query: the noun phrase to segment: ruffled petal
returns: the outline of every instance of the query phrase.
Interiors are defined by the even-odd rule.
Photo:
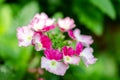
[[[48,26],[53,25],[55,21],[55,19],[48,19],[47,18],[46,23],[45,25]]]
[[[64,46],[62,49],[62,51],[63,55],[68,56],[73,56],[75,54],[75,50],[71,47]]]
[[[80,55],[81,51],[83,50],[83,46],[81,42],[78,42],[76,45],[76,54],[79,55]]]
[[[42,33],[38,33],[36,32],[33,37],[32,43],[35,47],[35,50],[38,51],[43,50],[43,44],[41,42],[40,38]]]
[[[29,28],[31,27],[26,26],[22,26],[24,27],[17,28],[17,37],[19,42],[19,46],[24,46],[25,47],[31,45],[33,43],[31,43],[34,32]]]
[[[91,36],[87,35],[82,35],[80,34],[80,30],[79,29],[75,29],[73,32],[73,33],[75,37],[78,42],[82,42],[83,45],[87,47],[89,47],[93,42],[93,40]]]
[[[80,59],[80,57],[78,56],[71,56],[73,57],[68,56],[64,56],[64,62],[67,64],[72,64],[79,65]]]
[[[41,68],[44,68],[48,71],[54,74],[62,76],[66,73],[66,70],[70,67],[62,62],[54,61],[55,60],[50,60],[44,57],[42,57],[41,60]]]
[[[74,41],[76,39],[72,30],[69,30],[68,33],[69,37],[73,39]]]
[[[58,25],[62,31],[66,32],[67,31],[75,27],[74,20],[68,17],[67,17],[63,19],[58,19]]]
[[[84,45],[87,46],[91,45],[93,42],[93,40],[91,36],[85,35],[81,35],[82,40]]]
[[[41,38],[40,39],[43,46],[43,48],[48,49],[52,48],[52,43],[49,37],[45,35],[41,35]]]
[[[40,32],[35,32],[34,36],[33,37],[32,44],[36,47],[34,48],[38,51],[45,49],[49,49],[52,48],[52,43],[49,37]]]
[[[43,51],[45,52],[44,53],[46,57],[50,60],[54,60],[59,61],[63,59],[63,54],[58,50],[51,49],[47,49]]]
[[[93,54],[91,53],[93,53],[93,49],[89,47],[86,48],[82,51],[80,55],[84,63],[88,68],[89,64],[94,64],[97,60],[98,59],[94,58]]]
[[[50,30],[56,27],[54,25],[55,19],[52,19],[48,18],[47,14],[43,13],[40,14],[36,14],[30,24],[32,27],[32,29],[38,32],[38,31],[41,32],[39,31],[44,32],[45,32]]]

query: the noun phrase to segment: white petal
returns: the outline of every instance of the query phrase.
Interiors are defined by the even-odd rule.
[[[40,15],[40,19],[48,19],[48,17],[46,13],[42,12]]]
[[[56,19],[47,19],[46,22],[46,26],[50,26],[53,25],[53,24],[55,20]]]
[[[68,68],[70,67],[62,62],[60,62],[53,60],[48,60],[47,58],[43,57],[41,59],[41,68],[44,68],[48,71],[57,75],[59,75],[63,76]],[[53,66],[52,61],[54,61],[54,65]]]
[[[34,24],[33,29],[36,31],[38,31],[44,28],[45,24],[45,20],[41,20],[43,19],[39,20],[39,22]]]
[[[40,35],[39,34],[35,34],[37,35],[33,36],[33,41],[32,39],[34,46],[35,44],[35,50],[38,51],[43,50],[43,46],[40,40]]]
[[[73,33],[74,33],[74,37],[75,36],[77,41],[80,42],[82,42],[83,45],[87,47],[89,47],[93,42],[93,40],[91,36],[87,35],[82,35],[80,34],[80,30],[79,29],[75,29]]]
[[[92,53],[93,53],[93,49],[89,47],[87,48],[86,48],[82,51],[80,55],[85,65],[88,67],[89,64],[94,64],[95,63],[97,59],[95,58],[94,57]]]
[[[36,43],[35,46],[36,51],[44,50],[43,49],[43,47],[41,43],[39,42],[40,43]]]
[[[67,65],[67,63],[72,64],[79,65],[80,59],[80,57],[78,56],[74,56],[70,57],[68,56],[64,56],[64,61]]]
[[[17,37],[19,41],[19,46],[27,46],[31,45],[32,37],[34,33],[28,26],[22,26],[24,27],[17,28]]]

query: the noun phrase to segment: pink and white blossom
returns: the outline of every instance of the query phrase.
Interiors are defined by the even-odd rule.
[[[40,14],[36,14],[32,20],[30,24],[33,30],[38,31],[40,31],[45,32],[55,28],[54,21],[55,23],[55,19],[52,19],[48,18],[48,16],[44,13],[43,12]]]
[[[62,31],[66,32],[67,31],[75,27],[74,20],[68,17],[67,17],[63,19],[58,19],[58,25]]]
[[[41,61],[41,68],[43,68],[48,71],[54,74],[62,76],[64,75],[69,67],[69,64],[79,65],[80,60],[82,60],[87,67],[91,64],[94,64],[97,60],[98,59],[93,56],[93,50],[90,46],[93,42],[92,36],[86,35],[81,34],[79,29],[72,30],[75,26],[74,20],[69,17],[67,17],[63,19],[59,18],[57,23],[54,19],[49,18],[43,11],[41,14],[36,14],[28,26],[24,26],[20,28],[17,28],[17,37],[19,42],[19,46],[27,46],[32,45],[34,46],[36,51],[41,51],[41,49],[44,53],[44,56],[42,56]],[[73,40],[65,40],[66,38],[62,32],[67,32],[68,34]],[[69,45],[73,42],[71,41],[76,42],[76,47],[73,45],[71,45],[75,47],[73,48]],[[54,28],[56,33],[57,30],[59,32],[55,34],[53,29],[53,31],[48,31]],[[43,72],[37,71],[41,74],[43,74]],[[59,35],[61,36],[62,39],[60,39]],[[38,78],[41,80],[44,78]],[[59,27],[61,31],[59,31]],[[61,32],[60,34],[58,33],[60,32]],[[53,49],[54,48],[56,49]],[[34,70],[33,71],[34,73]]]
[[[17,28],[17,37],[19,42],[19,46],[24,46],[25,47],[31,45],[32,38],[34,33],[30,28],[31,27],[25,26]]]
[[[40,32],[35,32],[34,36],[33,37],[32,43],[35,47],[36,51],[45,50],[43,49],[48,49],[52,48],[52,43],[48,36],[47,36]]]
[[[47,49],[49,50],[45,50],[44,53],[46,57],[42,57],[41,60],[41,68],[44,68],[48,71],[57,75],[59,75],[63,76],[68,68],[69,68],[69,66],[62,62],[59,61],[62,60],[63,56],[62,57],[62,53],[61,53],[57,50],[51,49]]]
[[[95,63],[97,59],[95,57],[94,59],[93,53],[93,49],[89,47],[85,48],[84,49],[81,53],[80,56],[84,63],[88,68],[89,64],[94,64]]]
[[[75,29],[73,32],[73,33],[75,37],[78,42],[82,42],[83,45],[88,47],[89,46],[93,43],[93,41],[92,37],[88,35],[84,35],[80,34],[80,30],[79,29]]]
[[[75,53],[76,53],[74,49],[70,47],[65,46],[62,48],[63,58],[64,62],[67,64],[74,64],[78,65],[80,61],[80,57],[75,55]]]

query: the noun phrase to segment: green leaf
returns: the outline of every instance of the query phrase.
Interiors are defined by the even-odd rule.
[[[14,77],[15,79],[15,75],[12,70],[8,67],[4,65],[2,67],[0,64],[0,80],[15,80]]]
[[[119,80],[115,78],[119,77],[118,76],[117,73],[118,75],[117,70],[118,72],[117,68],[118,70],[117,65],[117,64],[113,56],[111,55],[107,55],[111,53],[109,51],[106,51],[99,53],[101,55],[97,56],[98,59],[95,64],[91,65],[87,68],[84,67],[85,71],[86,71],[86,75],[93,76],[93,75],[97,77],[94,78],[94,80],[102,80],[100,78],[108,80]],[[93,80],[93,77],[90,77],[90,80]],[[104,65],[106,66],[103,66]]]
[[[63,13],[62,12],[58,12],[54,14],[53,17],[53,18],[58,19],[59,18],[63,18]]]
[[[37,2],[31,2],[29,3],[23,7],[23,8],[19,13],[17,17],[16,16],[18,23],[17,22],[18,25],[16,26],[22,26],[30,24],[29,23],[36,13],[38,13],[39,9],[39,7]]]
[[[4,2],[6,0],[0,0],[0,4]]]
[[[18,44],[16,36],[16,29],[17,27],[26,26],[28,25],[30,21],[39,10],[39,8],[37,2],[31,2],[29,3],[22,8],[18,15],[17,17],[16,15],[16,19],[13,23],[12,28],[13,26],[12,31],[10,30],[12,29],[9,29],[11,32],[12,33],[8,35],[10,36],[14,36],[12,37],[15,38],[14,44],[15,44],[13,49],[18,49],[18,54],[17,52],[18,56],[16,60],[15,62],[14,60],[15,69],[17,70],[16,73],[16,79],[18,76],[18,79],[21,79],[24,75],[28,65],[28,62],[30,58],[32,53],[31,52],[32,48],[30,47],[24,48],[26,47],[21,48],[23,47],[18,47]]]
[[[99,8],[102,12],[108,15],[111,19],[115,19],[116,17],[116,13],[112,3],[111,0],[89,0],[92,4]]]
[[[10,6],[6,4],[7,5],[2,5],[0,9],[0,34],[3,34],[7,32],[11,24],[12,20],[12,11]]]
[[[8,28],[8,32],[3,36],[0,36],[0,58],[2,58],[5,62],[5,64],[10,66],[11,67],[15,70],[15,76],[17,80],[22,80],[20,79],[24,76],[25,72],[27,69],[30,57],[31,57],[32,51],[31,53],[32,48],[30,47],[28,47],[24,48],[26,47],[21,48],[23,47],[18,47],[18,42],[16,36],[16,28],[21,26],[28,25],[31,19],[36,13],[37,11],[38,13],[38,4],[35,2],[31,2],[29,3],[23,7],[14,21],[11,27]]]
[[[85,7],[83,8],[79,8],[77,5],[74,9],[78,17],[81,24],[85,25],[85,27],[86,27],[92,31],[97,35],[99,36],[102,35],[103,31],[103,17],[104,17],[102,13],[100,13],[100,11],[95,8],[91,6],[92,7],[88,6],[81,5],[80,7]]]
[[[19,27],[26,26],[30,23],[31,19],[35,16],[35,14],[39,12],[39,10],[38,3],[34,1],[32,2],[31,2],[24,6],[17,15],[14,21],[13,22],[11,27],[14,27],[12,28],[9,29],[10,34],[14,35],[15,37],[16,35],[16,28]],[[14,28],[14,31],[13,29]]]

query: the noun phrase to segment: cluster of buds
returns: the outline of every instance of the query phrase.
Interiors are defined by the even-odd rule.
[[[74,20],[68,17],[67,17],[63,19],[60,18],[56,20],[57,19],[52,19],[48,17],[45,13],[40,13],[42,14],[36,14],[29,24],[29,25],[17,28],[17,36],[19,44],[19,46],[23,46],[26,47],[32,45],[30,46],[34,46],[36,51],[42,51],[44,52],[44,56],[41,57],[41,68],[43,68],[50,72],[54,74],[63,76],[66,72],[69,67],[70,64],[77,65],[79,65],[80,61],[81,58],[82,60],[87,67],[91,64],[95,63],[97,59],[95,58],[94,57],[92,53],[93,53],[93,49],[89,46],[93,43],[93,40],[91,36],[85,35],[80,34],[80,30],[78,29],[71,30],[77,26],[74,24]],[[67,35],[67,33],[70,38],[64,36]]]

